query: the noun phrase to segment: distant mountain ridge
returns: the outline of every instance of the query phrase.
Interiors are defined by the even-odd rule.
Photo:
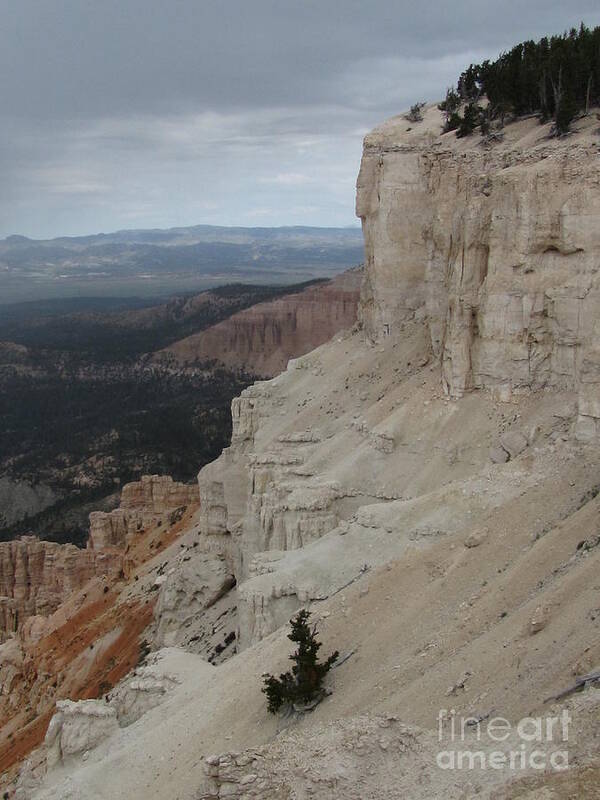
[[[185,238],[222,241],[235,239],[242,241],[269,238],[273,239],[294,236],[309,236],[317,239],[321,235],[327,239],[339,233],[343,238],[348,232],[355,233],[357,239],[361,240],[361,230],[359,226],[349,226],[340,228],[332,227],[297,226],[262,227],[222,226],[200,224],[192,226],[181,226],[169,228],[131,229],[122,229],[108,233],[100,232],[96,234],[53,237],[49,239],[38,239],[18,234],[14,234],[0,240],[0,247],[4,244],[14,245],[35,244],[51,242],[58,243],[88,245],[103,242],[145,242],[170,241]]]
[[[363,260],[362,234],[359,228],[312,228],[308,227],[252,228],[199,225],[184,228],[127,230],[82,236],[38,240],[19,235],[12,235],[0,241],[0,303],[78,295],[150,296],[200,290],[232,280],[259,283],[296,283],[317,278],[327,278]]]

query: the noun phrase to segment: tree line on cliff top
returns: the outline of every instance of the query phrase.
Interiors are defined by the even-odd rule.
[[[460,75],[456,87],[448,89],[445,101],[438,106],[446,115],[445,130],[457,130],[457,136],[469,135],[479,126],[483,134],[489,134],[493,122],[502,125],[507,116],[520,117],[532,114],[538,115],[542,123],[553,120],[556,135],[566,134],[572,122],[578,114],[587,113],[592,106],[600,104],[600,26],[590,29],[582,23],[579,30],[573,28],[568,33],[520,43],[494,61],[486,60],[479,64],[472,64]],[[487,97],[487,106],[479,105]],[[464,106],[462,116],[459,110]]]

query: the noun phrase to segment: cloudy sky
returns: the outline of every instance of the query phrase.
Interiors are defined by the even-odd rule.
[[[359,166],[362,136],[374,125],[418,100],[436,100],[469,62],[492,56],[520,40],[561,31],[584,20],[590,25],[600,24],[599,0],[456,0],[452,1],[356,0],[0,0],[0,117],[0,237],[13,233],[42,237],[140,227],[164,227],[203,223],[230,225],[353,225],[354,180]]]

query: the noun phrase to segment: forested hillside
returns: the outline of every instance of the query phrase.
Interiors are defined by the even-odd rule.
[[[557,135],[566,133],[575,117],[581,113],[588,113],[591,107],[600,104],[600,26],[591,29],[582,24],[578,30],[574,28],[567,33],[543,38],[536,42],[529,40],[518,44],[494,60],[470,65],[459,77],[456,88],[450,88],[440,108],[446,112],[446,130],[456,129],[459,135],[467,135],[480,125],[482,133],[488,133],[491,122],[498,121],[502,124],[507,116],[519,117],[530,114],[537,114],[543,123],[553,119]],[[462,116],[459,110],[462,104],[466,104]]]
[[[121,484],[149,473],[166,473],[181,481],[193,481],[200,466],[216,458],[229,440],[231,429],[230,403],[255,377],[243,368],[226,369],[206,357],[192,365],[155,363],[150,354],[181,338],[202,331],[255,304],[304,289],[307,283],[289,287],[233,284],[196,295],[174,297],[163,304],[104,313],[84,302],[85,311],[73,311],[73,303],[66,303],[69,313],[60,313],[60,302],[11,305],[0,329],[0,541],[31,531],[47,539],[83,543],[87,535],[87,514],[92,510],[114,506]]]

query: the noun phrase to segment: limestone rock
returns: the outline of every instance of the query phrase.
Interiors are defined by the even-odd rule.
[[[24,536],[17,540],[0,543],[0,639],[19,628],[29,616],[36,615],[46,616],[54,612],[63,601],[97,574],[113,574],[121,568],[122,560],[118,554],[96,553],[89,550],[82,550],[73,545],[62,545],[52,542],[43,542],[32,536]]]
[[[527,438],[522,433],[513,430],[509,430],[500,436],[500,442],[503,449],[509,454],[510,458],[514,458],[517,456],[527,448],[528,444]]]
[[[545,628],[549,620],[548,610],[546,608],[539,606],[535,611],[530,621],[529,628],[530,634],[536,634]]]
[[[13,685],[19,682],[23,674],[25,655],[21,644],[17,638],[11,638],[0,645],[0,696],[7,700],[13,706],[18,706],[19,698],[17,693],[13,691]]]
[[[487,536],[487,532],[483,531],[477,531],[468,535],[464,542],[465,547],[469,549],[477,547],[481,545]]]
[[[593,438],[600,409],[600,388],[597,350],[599,339],[596,323],[600,309],[600,287],[596,279],[600,253],[600,230],[594,222],[600,214],[600,195],[597,184],[597,149],[588,138],[567,142],[549,141],[542,132],[520,138],[519,127],[507,132],[503,142],[486,151],[476,146],[475,139],[463,145],[453,136],[438,138],[439,122],[432,111],[430,122],[407,133],[405,121],[396,117],[366,136],[357,189],[357,214],[362,218],[367,256],[365,282],[359,315],[368,334],[375,342],[400,330],[403,322],[426,310],[433,352],[441,365],[444,388],[451,397],[459,397],[472,388],[488,388],[500,401],[546,386],[563,387],[581,384],[578,436]]]
[[[250,800],[257,798],[310,797],[319,800],[335,797],[354,799],[381,796],[381,775],[393,773],[394,796],[410,796],[412,790],[403,771],[408,763],[425,765],[426,756],[422,753],[417,730],[398,724],[390,715],[376,718],[364,717],[315,726],[304,739],[300,732],[291,729],[278,736],[271,747],[255,747],[241,752],[228,752],[207,757],[203,763],[208,786],[199,795],[200,800],[229,797]],[[365,769],[365,761],[369,763],[370,769]]]
[[[255,431],[258,424],[258,416],[255,406],[254,393],[251,388],[243,391],[240,396],[232,401],[232,445],[241,443],[245,441],[253,441]]]
[[[154,513],[160,513],[197,502],[197,492],[194,486],[176,482],[169,476],[148,475],[142,477],[140,481],[127,484],[123,486],[121,497],[120,506],[123,509],[141,508]]]
[[[157,523],[163,515],[198,503],[198,491],[196,486],[176,482],[169,476],[152,475],[142,477],[140,481],[127,484],[123,487],[119,508],[109,512],[91,512],[90,517],[90,534],[87,547],[94,550],[105,550],[113,548],[124,549],[132,537],[144,528]]]
[[[110,707],[115,709],[119,725],[124,728],[139,719],[150,710],[162,702],[166,694],[180,682],[177,677],[160,670],[155,664],[136,669],[133,674],[122,681],[112,690],[108,696]]]
[[[48,766],[53,766],[64,762],[68,757],[82,754],[86,751],[98,745],[101,741],[117,731],[118,727],[116,710],[103,701],[95,700],[86,700],[75,702],[67,700],[57,702],[57,712],[52,718],[46,734],[45,743],[47,754]]]
[[[600,326],[597,322],[594,328],[593,341],[582,359],[579,377],[578,411],[575,429],[576,438],[583,442],[596,441],[600,433]]]
[[[509,453],[502,447],[498,446],[490,449],[490,459],[493,463],[498,464],[506,463],[509,459]]]
[[[256,305],[240,312],[206,330],[171,345],[164,352],[182,361],[201,360],[216,360],[230,368],[241,369],[259,376],[273,376],[285,368],[289,359],[298,357],[327,341],[339,331],[353,326],[356,317],[362,273],[361,269],[352,269],[324,283],[309,287],[301,292]]]
[[[221,535],[227,533],[227,507],[224,494],[224,486],[222,482],[199,477],[198,481],[201,500],[201,505],[199,517],[199,524],[201,532],[207,535]]]
[[[199,639],[209,637],[212,627],[213,621],[205,612],[213,606],[234,587],[235,580],[224,558],[212,554],[198,553],[191,557],[189,561],[181,562],[171,574],[165,576],[155,608],[156,631],[154,637],[154,648],[181,645],[192,637]]]

